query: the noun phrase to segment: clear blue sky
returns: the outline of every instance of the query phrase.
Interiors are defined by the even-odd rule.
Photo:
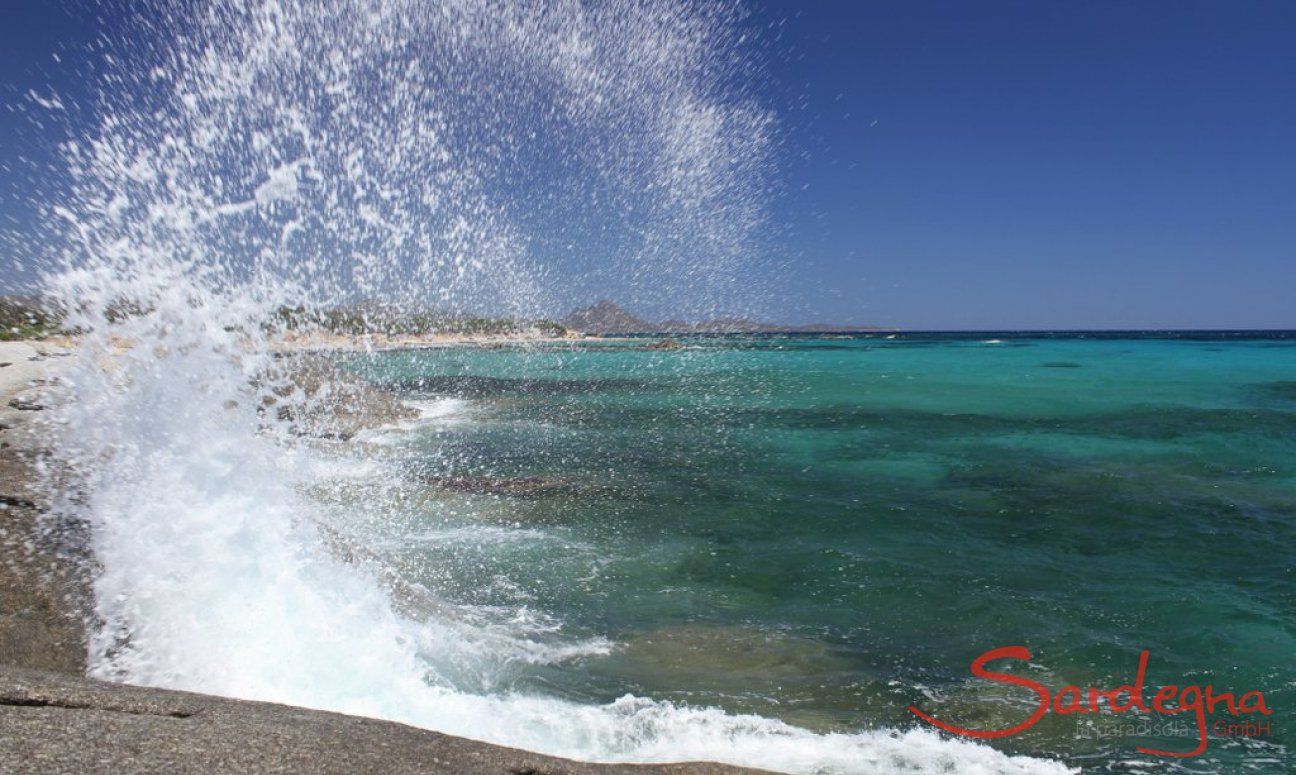
[[[784,173],[793,191],[782,208],[802,248],[800,277],[816,279],[805,298],[827,318],[924,328],[1171,327],[1296,327],[1296,3],[1237,1],[936,2],[912,0],[807,3],[784,0],[767,4],[761,14],[780,20],[790,55],[770,68],[791,102],[804,95],[804,108],[786,119],[806,158],[793,160]]]
[[[786,320],[892,325],[910,328],[1143,328],[1296,327],[1296,2],[1159,1],[1009,2],[754,0],[752,24],[765,30],[766,100],[779,115],[784,137],[778,157],[784,193],[773,203],[774,251],[795,267]],[[0,0],[0,102],[21,107],[28,89],[76,95],[94,23],[53,1]],[[39,167],[49,141],[19,113],[0,109],[0,218],[20,226],[29,215],[13,192],[28,187],[29,158]],[[0,277],[8,287],[24,275],[0,258]]]

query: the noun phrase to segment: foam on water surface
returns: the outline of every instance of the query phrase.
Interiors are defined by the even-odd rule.
[[[408,400],[403,403],[418,413],[416,419],[399,421],[379,428],[362,430],[355,438],[360,441],[382,445],[392,445],[398,443],[412,432],[432,428],[442,428],[452,426],[469,420],[472,407],[471,402],[458,398],[444,398],[429,400]]]

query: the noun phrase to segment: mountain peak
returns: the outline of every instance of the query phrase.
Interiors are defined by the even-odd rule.
[[[561,322],[566,327],[593,334],[624,333],[638,333],[652,330],[653,326],[646,321],[628,312],[615,302],[605,299],[587,307],[577,309],[568,314]]]

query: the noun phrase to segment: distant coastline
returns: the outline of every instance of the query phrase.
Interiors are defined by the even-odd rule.
[[[816,323],[795,325],[768,323],[740,317],[720,317],[698,321],[675,319],[651,321],[631,313],[614,301],[602,300],[592,305],[574,310],[560,320],[561,324],[571,330],[600,335],[740,334],[749,333],[787,334],[804,333],[857,333],[890,332],[898,329],[878,326],[854,326],[831,323]]]
[[[767,323],[740,317],[720,317],[695,321],[676,319],[653,321],[634,315],[615,302],[605,300],[573,310],[560,319],[507,317],[476,313],[401,308],[370,301],[315,311],[293,306],[280,309],[267,324],[273,340],[290,343],[307,337],[348,348],[354,342],[370,341],[386,347],[405,343],[414,346],[434,346],[440,344],[484,344],[515,341],[559,341],[594,336],[627,335],[640,336],[706,334],[822,334],[896,332],[898,328],[878,326],[856,326],[832,323],[788,324]],[[34,295],[0,296],[0,340],[31,340],[57,334],[76,334],[65,327],[66,311],[50,301]],[[141,313],[125,302],[109,314],[125,316]]]

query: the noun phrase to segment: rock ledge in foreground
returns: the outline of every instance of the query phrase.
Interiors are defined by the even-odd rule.
[[[709,763],[618,765],[580,763],[426,731],[396,723],[273,704],[106,683],[52,673],[0,666],[0,771],[16,773],[86,772],[169,772],[452,773],[468,775],[597,775],[642,773],[646,775],[737,775],[756,771]]]

